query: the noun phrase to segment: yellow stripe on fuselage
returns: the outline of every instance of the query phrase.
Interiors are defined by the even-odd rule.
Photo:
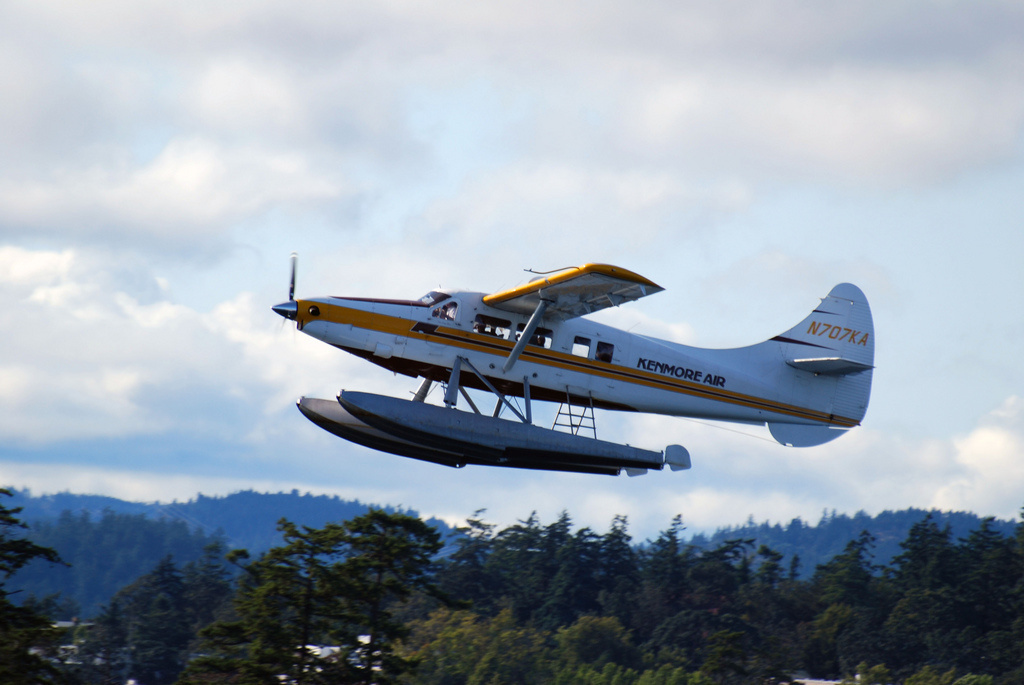
[[[520,359],[558,369],[581,372],[590,375],[678,393],[753,409],[757,409],[847,428],[859,425],[858,421],[792,405],[662,375],[640,369],[634,369],[554,350],[528,345],[523,352]],[[317,320],[350,325],[371,331],[425,341],[471,351],[507,356],[515,345],[513,341],[442,325],[438,322],[427,322],[336,305],[317,302],[322,314],[317,317],[301,314],[307,307],[300,307],[300,325]],[[434,326],[435,330],[429,333],[411,330],[418,324]]]

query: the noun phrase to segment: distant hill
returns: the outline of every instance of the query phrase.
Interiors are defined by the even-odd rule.
[[[901,552],[900,543],[905,540],[911,527],[930,513],[940,528],[949,525],[954,540],[965,538],[980,525],[983,517],[967,512],[946,512],[909,508],[901,511],[885,511],[873,517],[861,511],[852,516],[825,511],[818,523],[813,526],[797,518],[787,524],[755,523],[751,518],[744,525],[721,528],[711,535],[694,535],[690,542],[702,548],[712,548],[729,539],[753,539],[756,545],[763,544],[784,555],[784,563],[788,564],[794,555],[799,555],[799,577],[806,578],[812,575],[817,567],[843,551],[847,543],[866,530],[875,537],[873,564],[886,565]],[[991,528],[1004,535],[1013,536],[1016,526],[1015,522],[995,519]]]
[[[321,527],[328,522],[340,522],[365,513],[371,505],[330,496],[302,494],[295,490],[289,493],[258,493],[246,490],[223,497],[198,496],[195,500],[165,504],[128,502],[110,497],[64,493],[34,497],[26,491],[14,491],[14,496],[4,502],[4,506],[23,508],[19,518],[30,525],[28,535],[39,544],[56,549],[68,567],[37,561],[24,569],[10,583],[11,589],[19,590],[22,597],[32,595],[39,599],[59,592],[69,614],[93,617],[116,591],[152,569],[169,554],[179,568],[199,558],[209,543],[220,543],[226,550],[244,548],[255,556],[282,542],[275,525],[283,517],[299,525]],[[428,520],[446,539],[453,530],[441,521],[433,519]]]
[[[126,502],[112,497],[63,493],[34,497],[28,491],[15,491],[8,506],[23,507],[21,519],[30,523],[56,520],[65,510],[77,515],[85,513],[98,520],[106,512],[142,516],[153,521],[181,521],[190,528],[222,539],[229,548],[244,548],[256,555],[281,542],[275,525],[283,517],[299,525],[319,527],[328,522],[340,522],[366,512],[372,505],[355,500],[345,500],[336,496],[303,494],[296,490],[286,493],[258,493],[250,489],[221,497],[209,497],[199,494],[196,499],[185,502],[157,503]],[[437,518],[428,521],[445,535],[452,529]],[[395,507],[383,506],[386,511],[395,511]],[[415,516],[416,511],[402,510]]]
[[[281,542],[275,525],[282,516],[302,526],[321,527],[326,523],[346,520],[363,513],[372,505],[333,496],[290,493],[259,493],[249,490],[222,497],[199,496],[194,500],[166,504],[127,502],[109,497],[64,493],[35,497],[25,491],[17,491],[4,505],[23,508],[21,519],[30,524],[29,535],[38,543],[55,548],[71,567],[57,567],[37,562],[20,572],[11,585],[39,598],[59,591],[70,607],[77,603],[81,616],[92,616],[121,587],[153,569],[159,561],[169,554],[180,567],[199,558],[205,546],[216,541],[227,549],[246,548],[255,556]],[[690,543],[702,548],[713,548],[730,539],[753,539],[755,546],[764,544],[783,554],[787,567],[794,556],[799,556],[799,576],[806,579],[866,529],[876,538],[874,564],[886,564],[901,551],[899,546],[911,527],[930,512],[914,508],[870,516],[863,512],[852,515],[825,512],[815,526],[797,518],[786,524],[752,521],[719,529],[712,535],[692,535]],[[950,525],[954,539],[966,536],[980,525],[982,518],[969,512],[931,512],[939,526]],[[1015,523],[997,519],[992,528],[1005,535],[1013,535]],[[451,541],[452,529],[440,520],[427,520]]]

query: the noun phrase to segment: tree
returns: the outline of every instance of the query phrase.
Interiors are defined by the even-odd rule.
[[[347,557],[342,566],[342,582],[339,587],[345,592],[345,617],[349,630],[334,631],[345,639],[339,645],[353,655],[360,682],[382,684],[392,682],[394,677],[411,669],[414,662],[396,653],[396,642],[408,635],[408,628],[392,616],[390,604],[407,600],[415,590],[443,598],[430,575],[431,560],[442,547],[438,532],[416,517],[372,509],[365,514],[344,523]]]
[[[131,676],[148,685],[166,685],[173,682],[184,667],[187,655],[187,646],[191,637],[190,622],[185,602],[185,588],[182,576],[170,557],[164,557],[154,570],[123,590],[129,615],[128,631],[129,637],[128,645],[132,663]]]
[[[494,612],[493,606],[495,602],[494,589],[495,583],[487,566],[487,560],[492,548],[494,524],[485,523],[480,517],[484,510],[477,510],[472,518],[467,519],[467,525],[456,530],[460,534],[455,540],[455,551],[447,557],[439,573],[439,584],[443,592],[450,596],[456,596],[468,602],[477,613],[488,615]]]
[[[818,566],[813,581],[818,585],[823,601],[827,604],[844,604],[850,606],[860,606],[865,604],[870,596],[868,590],[872,580],[875,567],[871,562],[875,538],[865,529],[856,539],[849,542],[843,552],[824,564]]]
[[[127,671],[129,663],[127,622],[123,614],[121,604],[122,599],[116,597],[95,617],[92,628],[88,632],[80,651],[82,665],[80,670],[86,682],[95,683],[99,685],[119,685],[126,682],[129,676]]]
[[[640,666],[640,653],[634,645],[628,633],[618,620],[613,617],[582,616],[574,623],[557,631],[555,639],[558,646],[557,659],[560,663],[571,665],[584,664],[599,669],[610,663],[626,667]]]
[[[75,671],[89,683],[122,683],[131,678],[148,685],[168,685],[176,680],[187,660],[189,643],[193,634],[182,575],[169,555],[159,562],[154,569],[118,591],[96,618],[80,647],[80,657]]]
[[[185,606],[193,635],[197,634],[201,629],[212,623],[229,600],[232,592],[231,574],[224,565],[224,546],[219,540],[206,545],[202,558],[185,565],[182,572],[184,586]]]
[[[344,609],[341,599],[339,571],[344,543],[344,530],[339,524],[328,524],[321,529],[299,528],[284,518],[277,523],[285,544],[272,548],[257,560],[247,563],[249,556],[245,550],[234,550],[227,558],[243,569],[233,603],[238,619],[217,621],[202,632],[204,655],[191,663],[180,681],[186,683],[226,682],[253,683],[278,683],[282,677],[299,684],[314,682],[322,675],[344,676],[350,682],[352,674],[347,662],[322,659],[319,649],[315,654],[310,647],[317,641],[329,640],[334,621],[341,619]]]
[[[56,680],[57,673],[53,666],[31,650],[38,647],[52,645],[58,638],[59,632],[54,629],[49,618],[38,613],[30,607],[14,605],[10,599],[12,593],[7,590],[7,583],[14,574],[34,559],[42,559],[52,563],[61,563],[58,554],[52,549],[38,545],[16,534],[16,530],[28,527],[17,516],[22,508],[9,508],[0,503],[0,682],[11,685],[23,683],[44,683]],[[11,490],[0,488],[0,496],[12,496]]]
[[[900,545],[903,552],[892,560],[897,569],[894,574],[894,580],[898,589],[940,590],[953,584],[957,567],[955,560],[955,550],[951,542],[951,529],[949,524],[940,529],[930,512],[925,518],[911,527],[907,537]]]
[[[420,663],[415,682],[425,685],[489,685],[493,683],[510,683],[537,684],[550,682],[552,663],[550,651],[546,644],[550,635],[530,626],[517,624],[511,610],[505,609],[493,617],[480,617],[468,612],[439,609],[426,620],[418,622],[410,641],[414,650],[412,654]]]
[[[694,560],[693,548],[684,545],[680,537],[685,529],[680,515],[676,515],[667,529],[643,551],[640,563],[640,584],[632,614],[632,628],[638,640],[648,640],[663,623],[679,615],[684,608],[684,600],[690,591],[689,576]]]
[[[394,619],[391,608],[417,591],[438,594],[429,574],[430,562],[441,546],[438,533],[415,516],[372,510],[342,524],[329,523],[319,529],[297,526],[283,518],[278,525],[285,542],[251,563],[243,549],[228,556],[244,569],[233,603],[238,619],[218,621],[203,631],[205,655],[191,663],[180,683],[232,682],[278,684],[283,679],[298,685],[309,683],[390,683],[414,663],[396,653],[395,643],[406,635],[406,627]]]
[[[749,682],[750,678],[746,665],[746,650],[743,644],[744,636],[742,632],[723,630],[711,635],[709,641],[708,656],[700,670],[715,682],[723,685],[728,684]]]

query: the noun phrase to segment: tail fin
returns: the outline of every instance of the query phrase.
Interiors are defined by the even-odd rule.
[[[827,442],[843,434],[845,430],[859,424],[866,412],[871,388],[875,343],[872,317],[866,297],[859,288],[851,284],[841,284],[834,287],[811,314],[795,327],[772,339],[781,345],[784,360],[790,366],[807,374],[798,374],[797,382],[807,387],[808,399],[813,401],[816,409],[828,415],[828,425],[815,425],[769,422],[769,428],[774,438],[781,443],[796,446],[811,446]]]

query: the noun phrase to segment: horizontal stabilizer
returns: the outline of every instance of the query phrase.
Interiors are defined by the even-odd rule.
[[[819,357],[817,358],[810,358],[787,360],[787,364],[795,368],[817,374],[836,375],[842,375],[864,371],[871,369],[872,365],[858,361],[841,357]]]

